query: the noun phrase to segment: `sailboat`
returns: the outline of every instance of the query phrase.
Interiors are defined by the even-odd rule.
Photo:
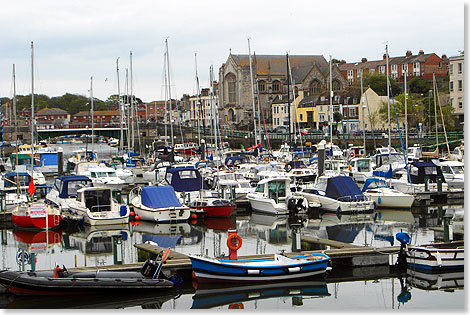
[[[42,202],[28,200],[28,202],[22,203],[16,206],[12,213],[12,222],[16,227],[32,229],[50,229],[59,226],[62,220],[60,210]],[[32,102],[31,106],[32,128],[31,148],[34,153],[34,144],[35,140],[34,133],[35,129],[34,108],[34,49],[33,42],[31,42],[32,78]],[[33,177],[34,172],[31,172],[31,177],[27,190],[30,195],[31,198],[35,192],[35,187]]]

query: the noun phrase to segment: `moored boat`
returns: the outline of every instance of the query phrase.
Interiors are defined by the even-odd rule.
[[[312,254],[289,257],[281,255],[275,254],[273,258],[256,260],[234,260],[216,259],[190,255],[189,256],[198,282],[203,282],[220,281],[246,282],[263,281],[274,281],[299,278],[317,275],[326,272],[329,259],[328,255],[320,254]]]
[[[62,217],[59,209],[51,206],[42,202],[29,202],[22,204],[18,205],[12,212],[11,219],[12,217],[12,223],[17,227],[27,229],[52,229],[58,227],[62,221]]]

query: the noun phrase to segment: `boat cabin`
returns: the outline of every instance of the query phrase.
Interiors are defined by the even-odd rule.
[[[371,159],[369,158],[354,158],[349,161],[349,165],[351,165],[353,173],[354,172],[364,172],[362,173],[368,172],[372,172],[372,166]]]
[[[429,178],[433,182],[437,182],[437,178],[442,178],[441,179],[444,184],[445,180],[442,172],[441,167],[431,162],[411,162],[409,168],[410,176],[412,184],[425,184],[425,178]]]
[[[255,193],[262,193],[266,198],[273,199],[276,203],[285,202],[287,197],[291,197],[290,182],[290,178],[267,178],[260,181],[256,186]]]
[[[375,160],[376,168],[380,167],[384,165],[397,164],[403,164],[404,166],[405,162],[404,157],[402,153],[398,153],[394,152],[394,153],[379,154],[375,156]]]
[[[233,167],[243,163],[247,163],[248,161],[247,157],[243,156],[232,156],[226,158],[224,164],[229,167]]]
[[[31,175],[25,172],[7,172],[9,173],[6,173],[2,176],[2,180],[3,190],[12,190],[16,189],[17,185],[17,183],[20,188],[28,187],[30,183],[31,179]]]
[[[77,194],[77,201],[82,202],[89,211],[93,212],[97,212],[112,211],[112,192],[110,188],[85,187],[87,188],[78,189]]]
[[[194,168],[186,167],[179,167],[177,168],[172,168],[168,169],[165,176],[165,180],[168,184],[172,186],[176,192],[186,192],[204,190],[209,189],[198,170]]]
[[[74,175],[70,176],[61,176],[56,178],[54,184],[53,188],[59,192],[58,198],[76,198],[78,190],[82,188],[87,186],[91,186],[92,184],[91,180],[87,176],[79,175]]]
[[[106,178],[108,177],[117,178],[117,175],[115,169],[106,167],[107,168],[93,168],[89,169],[90,173],[90,178]]]

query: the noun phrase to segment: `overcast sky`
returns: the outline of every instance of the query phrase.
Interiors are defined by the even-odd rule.
[[[0,96],[12,97],[12,66],[16,65],[17,95],[31,94],[31,41],[34,41],[34,56],[35,93],[58,96],[67,92],[89,96],[90,79],[93,75],[93,92],[95,97],[105,100],[109,95],[117,93],[116,60],[119,56],[121,91],[124,91],[125,69],[129,67],[129,51],[133,52],[134,93],[144,101],[165,99],[163,63],[166,37],[169,45],[171,94],[179,97],[184,93],[192,94],[196,93],[195,72],[195,56],[196,52],[200,87],[209,87],[209,67],[213,64],[216,78],[220,67],[227,59],[230,48],[233,54],[248,54],[247,38],[251,36],[251,51],[260,54],[301,54],[322,55],[352,62],[360,61],[362,57],[372,60],[381,59],[385,51],[385,42],[388,42],[390,56],[400,56],[410,49],[415,55],[421,48],[426,53],[454,56],[464,49],[464,1],[411,0],[377,1],[302,1],[251,0],[225,1],[91,0],[72,1],[68,0],[16,0],[3,1],[0,34]]]

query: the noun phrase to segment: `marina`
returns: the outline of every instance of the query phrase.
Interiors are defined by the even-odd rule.
[[[167,248],[171,250],[161,267],[161,277],[168,278],[176,274],[182,281],[178,286],[151,294],[147,292],[140,294],[130,288],[125,294],[116,293],[114,298],[108,297],[99,299],[97,294],[87,301],[69,296],[56,304],[51,296],[26,298],[3,291],[0,295],[1,308],[99,308],[155,308],[180,310],[206,308],[224,309],[241,308],[256,310],[277,307],[284,309],[314,307],[320,309],[340,310],[359,306],[360,300],[367,304],[367,309],[379,310],[400,309],[413,310],[422,308],[422,300],[434,294],[435,308],[458,309],[463,308],[463,269],[427,272],[410,265],[399,265],[401,245],[396,235],[405,232],[411,237],[410,246],[463,240],[462,216],[463,204],[447,205],[439,204],[429,205],[417,203],[408,209],[379,208],[370,213],[341,214],[318,211],[318,207],[312,204],[307,211],[296,211],[284,214],[274,214],[255,211],[242,202],[228,217],[201,217],[194,214],[186,220],[169,222],[137,219],[130,214],[128,223],[97,225],[68,223],[56,229],[28,230],[15,228],[6,209],[0,215],[2,224],[1,237],[2,250],[1,269],[16,271],[52,272],[56,266],[63,266],[70,273],[85,273],[97,278],[99,274],[139,274],[147,259],[158,259]],[[210,282],[197,280],[190,257],[221,257],[229,262],[234,252],[228,245],[233,233],[239,236],[242,244],[235,250],[235,261],[267,261],[276,257],[290,265],[293,257],[306,257],[313,254],[328,257],[328,267],[323,273],[289,278],[282,281],[263,280],[252,283],[237,282],[233,286],[225,281]],[[113,153],[105,153],[109,146],[94,144],[101,157],[110,159]],[[134,188],[130,187],[115,197],[132,204],[126,194]],[[290,273],[298,272],[297,266],[291,265]],[[47,178],[48,185],[53,183],[54,178]]]

